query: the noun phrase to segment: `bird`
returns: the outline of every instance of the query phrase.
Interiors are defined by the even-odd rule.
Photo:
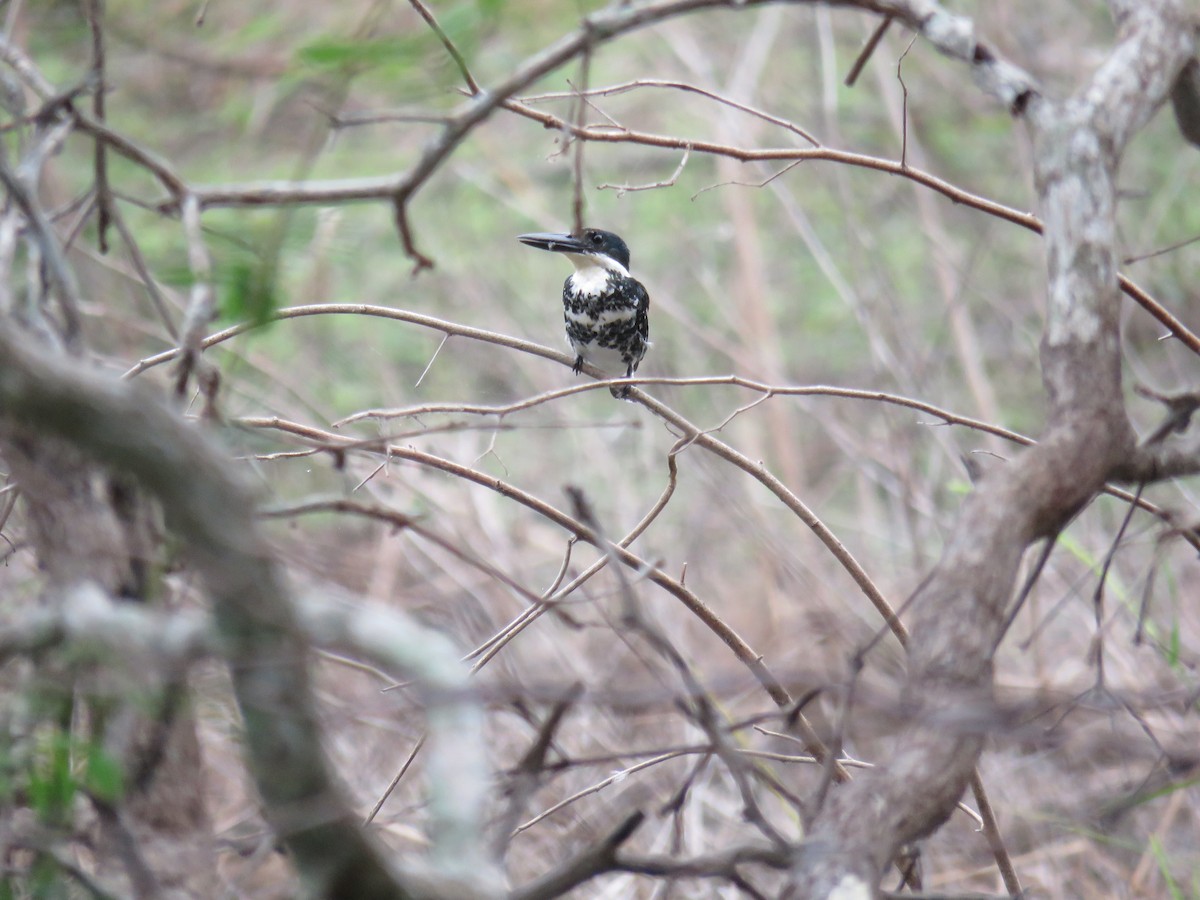
[[[594,365],[610,377],[632,377],[650,346],[648,316],[650,298],[645,287],[630,274],[630,253],[626,242],[615,233],[593,228],[584,228],[574,233],[531,233],[517,236],[520,242],[531,247],[565,254],[576,270],[564,281],[563,294],[564,318],[567,341],[576,355],[573,371],[577,376],[585,362]],[[630,386],[609,389],[615,398],[628,399]]]

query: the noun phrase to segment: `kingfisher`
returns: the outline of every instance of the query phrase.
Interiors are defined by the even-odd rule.
[[[648,321],[649,297],[645,287],[629,274],[630,252],[624,240],[612,232],[591,228],[585,228],[573,234],[535,233],[520,235],[517,240],[531,247],[565,254],[576,270],[564,282],[563,297],[566,338],[576,356],[573,371],[578,376],[585,361],[594,365],[611,377],[632,377],[650,345]],[[615,398],[628,398],[630,386],[610,389]]]

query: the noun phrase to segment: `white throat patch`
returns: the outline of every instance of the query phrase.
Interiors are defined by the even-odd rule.
[[[566,255],[575,267],[576,272],[569,278],[574,291],[586,296],[596,296],[602,294],[607,287],[610,272],[620,276],[628,277],[629,273],[623,265],[607,256],[599,255],[566,253]]]

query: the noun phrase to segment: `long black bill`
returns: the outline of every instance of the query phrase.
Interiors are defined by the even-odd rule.
[[[587,252],[585,245],[577,238],[569,234],[547,233],[531,233],[518,236],[518,240],[525,245],[549,251],[579,253]]]

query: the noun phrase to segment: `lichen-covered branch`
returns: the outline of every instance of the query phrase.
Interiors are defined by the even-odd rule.
[[[230,473],[227,459],[210,441],[166,410],[150,393],[135,385],[106,378],[62,359],[42,355],[0,331],[0,421],[70,443],[101,464],[132,477],[161,502],[169,526],[183,538],[212,599],[218,640],[229,663],[245,726],[245,737],[251,768],[271,822],[294,855],[299,870],[315,895],[373,898],[440,895],[436,887],[401,884],[378,849],[359,828],[341,798],[322,750],[311,700],[307,637],[265,542],[256,527],[254,504],[245,486]],[[331,633],[333,642],[365,642],[381,654],[380,639],[393,638],[392,659],[406,647],[399,628],[382,629],[380,620],[309,608],[306,617]],[[436,695],[453,722],[462,727],[461,697],[448,697],[445,661],[437,663]],[[459,896],[488,896],[485,868],[479,870],[484,886],[458,884]],[[452,849],[467,863],[477,859],[457,837]],[[465,798],[452,792],[447,802],[460,810]],[[471,729],[460,729],[457,740],[472,741]],[[463,763],[462,753],[445,757]]]
[[[945,820],[969,778],[984,743],[978,735],[952,733],[932,726],[944,710],[967,708],[990,697],[993,654],[1003,634],[1007,610],[1024,550],[1033,540],[1054,535],[1134,453],[1135,442],[1122,397],[1115,223],[1116,173],[1126,143],[1166,99],[1177,73],[1195,50],[1183,3],[1173,0],[1147,2],[1123,21],[1120,41],[1079,94],[1060,102],[1030,93],[1019,108],[1034,138],[1036,177],[1044,228],[1047,265],[1047,308],[1042,344],[1042,370],[1050,407],[1047,430],[1038,443],[1002,469],[991,472],[964,505],[952,540],[912,608],[907,698],[914,706],[913,724],[900,735],[889,762],[835,792],[817,820],[795,870],[795,897],[874,896],[886,866],[901,845],[929,833]],[[953,34],[942,39],[955,56],[966,56]]]

